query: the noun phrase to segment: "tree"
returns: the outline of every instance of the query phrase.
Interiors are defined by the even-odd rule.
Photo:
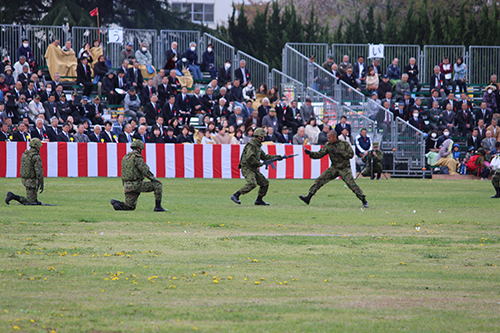
[[[493,45],[489,43],[490,29],[492,28],[491,23],[489,19],[489,10],[486,4],[482,6],[481,11],[478,28],[478,32],[476,38],[476,44],[479,45]]]
[[[439,45],[443,44],[443,29],[441,19],[441,14],[440,10],[437,6],[434,10],[431,22],[431,34],[429,40],[430,44],[435,45]]]
[[[466,46],[475,45],[477,42],[477,24],[476,19],[474,15],[470,14],[467,21],[465,33],[463,37],[463,41],[462,41]]]
[[[373,38],[373,43],[379,43],[382,41],[384,33],[382,26],[382,20],[381,15],[378,15],[377,18],[377,22],[374,35]]]
[[[339,24],[334,35],[334,43],[343,43],[345,42],[343,33],[342,28],[343,30],[343,20],[341,19]]]
[[[398,25],[396,15],[393,15],[393,13],[390,0],[387,2],[386,9],[386,26],[384,34],[384,38],[383,42],[386,43],[397,43]]]
[[[374,11],[373,4],[371,4],[369,8],[367,13],[365,22],[363,24],[365,38],[369,43],[373,43],[375,28]],[[358,14],[359,16],[359,11]]]
[[[419,13],[417,33],[415,40],[420,43],[421,46],[425,45],[428,42],[431,31],[430,30],[430,21],[429,23],[428,13],[427,0],[423,0],[423,3]]]
[[[410,4],[409,4],[407,13],[406,18],[403,23],[402,28],[399,35],[400,35],[399,42],[402,44],[413,44],[415,41],[416,31],[416,27],[418,23],[415,18],[414,9],[414,0],[411,0]]]

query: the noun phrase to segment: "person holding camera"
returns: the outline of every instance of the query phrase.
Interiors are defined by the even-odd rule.
[[[370,152],[369,150],[367,155],[363,156],[362,160],[365,164],[365,168],[362,172],[362,177],[369,177],[372,181],[375,177],[375,173],[377,176],[376,180],[380,180],[383,168],[382,162],[383,160],[383,152],[379,148],[379,143],[374,141],[373,148]]]

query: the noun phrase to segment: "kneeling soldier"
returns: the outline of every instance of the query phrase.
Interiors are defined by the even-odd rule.
[[[16,195],[9,191],[5,200],[6,204],[9,204],[12,199],[22,204],[41,205],[42,203],[37,200],[37,192],[39,188],[41,194],[44,189],[44,181],[42,160],[39,152],[42,146],[42,142],[37,138],[30,139],[29,145],[32,149],[27,150],[22,154],[21,161],[21,173],[22,183],[26,188],[27,197],[20,196]]]
[[[311,187],[307,196],[299,196],[299,198],[307,204],[309,204],[312,197],[322,186],[339,176],[363,203],[363,207],[369,207],[364,195],[362,191],[355,182],[352,173],[350,165],[350,160],[354,155],[353,151],[350,145],[347,141],[338,140],[336,131],[332,130],[327,134],[328,142],[319,152],[312,152],[306,149],[305,153],[313,159],[320,159],[328,154],[332,165],[319,176]]]
[[[154,191],[156,205],[153,211],[157,212],[168,211],[161,206],[162,192],[162,183],[154,177],[147,164],[145,163],[141,153],[144,148],[144,143],[140,140],[136,140],[131,145],[132,151],[123,157],[122,162],[122,179],[125,195],[125,203],[112,199],[111,204],[115,210],[135,210],[138,198],[141,192],[150,192]],[[150,182],[143,182],[144,178],[147,178],[151,180]]]
[[[369,151],[367,155],[363,156],[362,160],[365,164],[365,167],[362,173],[362,177],[369,177],[372,181],[375,177],[375,173],[377,176],[377,180],[379,180],[383,171],[383,163],[382,165],[383,157],[383,151],[379,150],[379,146],[378,142],[373,142],[373,150]],[[371,168],[373,164],[373,172]]]
[[[231,196],[231,200],[238,204],[241,204],[239,196],[249,193],[251,191],[258,185],[260,186],[257,198],[254,205],[270,205],[262,200],[266,194],[268,190],[269,182],[260,172],[259,169],[262,165],[261,160],[267,160],[275,158],[283,159],[283,157],[278,155],[268,155],[261,149],[262,143],[266,135],[265,131],[261,128],[257,128],[253,134],[254,138],[247,143],[242,153],[239,166],[240,169],[247,182],[241,189]]]

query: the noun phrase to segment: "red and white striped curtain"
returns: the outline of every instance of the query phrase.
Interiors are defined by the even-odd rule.
[[[242,178],[241,173],[238,167],[240,156],[245,146],[234,145],[162,144],[145,144],[143,155],[152,172],[158,178]],[[44,168],[44,177],[121,177],[121,160],[130,150],[129,144],[123,143],[79,143],[51,142],[43,144],[40,152]],[[327,155],[320,160],[312,160],[303,151],[303,147],[296,145],[262,145],[263,150],[268,154],[286,155],[299,154],[293,158],[275,162],[276,170],[261,168],[261,172],[269,179],[315,179],[331,165]],[[20,163],[21,155],[28,147],[27,142],[0,142],[0,177],[20,177]],[[319,150],[321,146],[305,146],[314,152]],[[352,158],[351,165],[355,178],[355,162]]]

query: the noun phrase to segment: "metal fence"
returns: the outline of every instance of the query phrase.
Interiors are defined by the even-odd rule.
[[[383,150],[392,150],[394,147],[394,142],[392,139],[396,137],[396,127],[394,121],[394,114],[389,110],[385,108],[371,99],[368,99],[363,115],[376,122],[376,129],[379,134],[381,139],[380,144],[380,148]]]
[[[0,56],[2,59],[6,56],[10,56],[11,63],[14,64],[18,58],[17,49],[21,46],[22,42],[22,27],[19,25],[0,25]]]
[[[466,51],[465,46],[458,46],[436,45],[424,45],[424,63],[423,70],[424,74],[422,81],[424,83],[429,83],[430,76],[434,73],[434,67],[440,64],[445,56],[449,56],[450,64],[453,66],[454,63],[459,56],[463,57],[465,63],[466,55]]]
[[[372,141],[377,141],[379,136],[376,130],[376,125],[374,121],[365,116],[360,114],[352,109],[344,105],[341,106],[340,111],[337,115],[337,119],[340,119],[340,117],[345,116],[347,119],[347,123],[351,124],[351,138],[355,138],[360,133],[362,129],[366,129],[368,134],[372,139]]]
[[[326,61],[329,54],[329,48],[328,44],[324,43],[286,43],[291,47],[308,58],[312,55],[314,55],[317,63],[321,64]]]
[[[37,61],[39,66],[47,66],[46,61],[44,57],[49,44],[53,42],[57,39],[60,41],[61,48],[64,44],[69,38],[68,27],[64,26],[54,26],[26,25],[24,28],[24,33],[33,51],[34,57]],[[73,45],[73,49],[76,47]]]
[[[159,41],[160,45],[158,49],[158,61],[160,68],[163,68],[168,59],[166,57],[166,52],[170,49],[173,42],[177,42],[178,45],[177,48],[179,56],[188,49],[191,42],[195,42],[197,44],[197,48],[198,62],[201,63],[202,59],[202,54],[205,50],[206,47],[202,44],[201,36],[199,31],[189,30],[160,30],[160,39]]]
[[[268,85],[269,86],[277,86],[279,90],[281,95],[285,95],[290,101],[294,100],[301,101],[304,99],[304,85],[303,83],[280,71],[272,68],[270,79]]]
[[[490,81],[491,74],[500,74],[500,46],[470,46],[469,49],[468,63],[464,63],[467,65],[468,77],[468,82],[471,84],[488,84]]]
[[[323,116],[327,116],[334,122],[338,122],[338,115],[340,104],[332,98],[321,93],[315,90],[310,87],[307,87],[306,94],[307,97],[311,98],[314,111],[316,118],[322,118]],[[302,101],[305,102],[305,99]]]
[[[366,98],[363,93],[352,87],[343,81],[339,81],[335,88],[335,100],[339,101],[357,111],[362,111],[366,103]]]
[[[239,66],[239,62],[243,59],[246,63],[246,69],[251,75],[250,79],[253,83],[253,85],[257,87],[264,83],[268,84],[269,70],[269,66],[265,63],[257,59],[242,51],[238,51],[236,57],[236,61],[237,65],[235,65],[235,71]]]
[[[211,42],[213,46],[213,50],[215,57],[215,64],[216,68],[222,67],[226,61],[230,61],[232,65],[231,70],[232,77],[234,77],[235,63],[235,51],[234,47],[211,35],[205,32],[203,36],[204,44],[204,48]]]
[[[83,47],[84,43],[89,43],[92,48],[94,40],[100,40],[102,49],[105,56],[107,58],[106,48],[107,46],[107,32],[106,28],[100,29],[96,27],[81,27],[74,26],[72,29],[72,39],[73,49],[77,52]],[[98,61],[95,58],[94,61]]]
[[[289,45],[285,44],[283,51],[283,62],[282,64],[283,72],[289,76],[301,82],[306,86],[311,86],[312,82],[308,82],[309,58],[299,52]]]
[[[410,176],[412,172],[418,172],[420,173],[425,166],[425,140],[424,133],[414,127],[404,120],[399,117],[396,117],[395,124],[397,136],[393,139],[395,147],[394,156],[394,169],[398,172],[402,172]]]
[[[329,96],[334,97],[334,90],[338,80],[332,73],[331,71],[328,71],[317,63],[312,63],[312,73],[310,70],[308,74],[313,76],[312,79],[313,88]]]
[[[107,34],[104,43],[107,43],[106,52],[107,56],[111,61],[113,67],[118,67],[121,63],[121,51],[125,49],[125,45],[129,42],[133,42],[132,50],[135,51],[140,49],[140,45],[144,42],[148,44],[148,48],[153,58],[153,65],[158,68],[159,67],[163,67],[164,64],[160,64],[157,58],[157,51],[158,47],[157,40],[157,31],[153,29],[123,29],[123,43],[108,43]]]

